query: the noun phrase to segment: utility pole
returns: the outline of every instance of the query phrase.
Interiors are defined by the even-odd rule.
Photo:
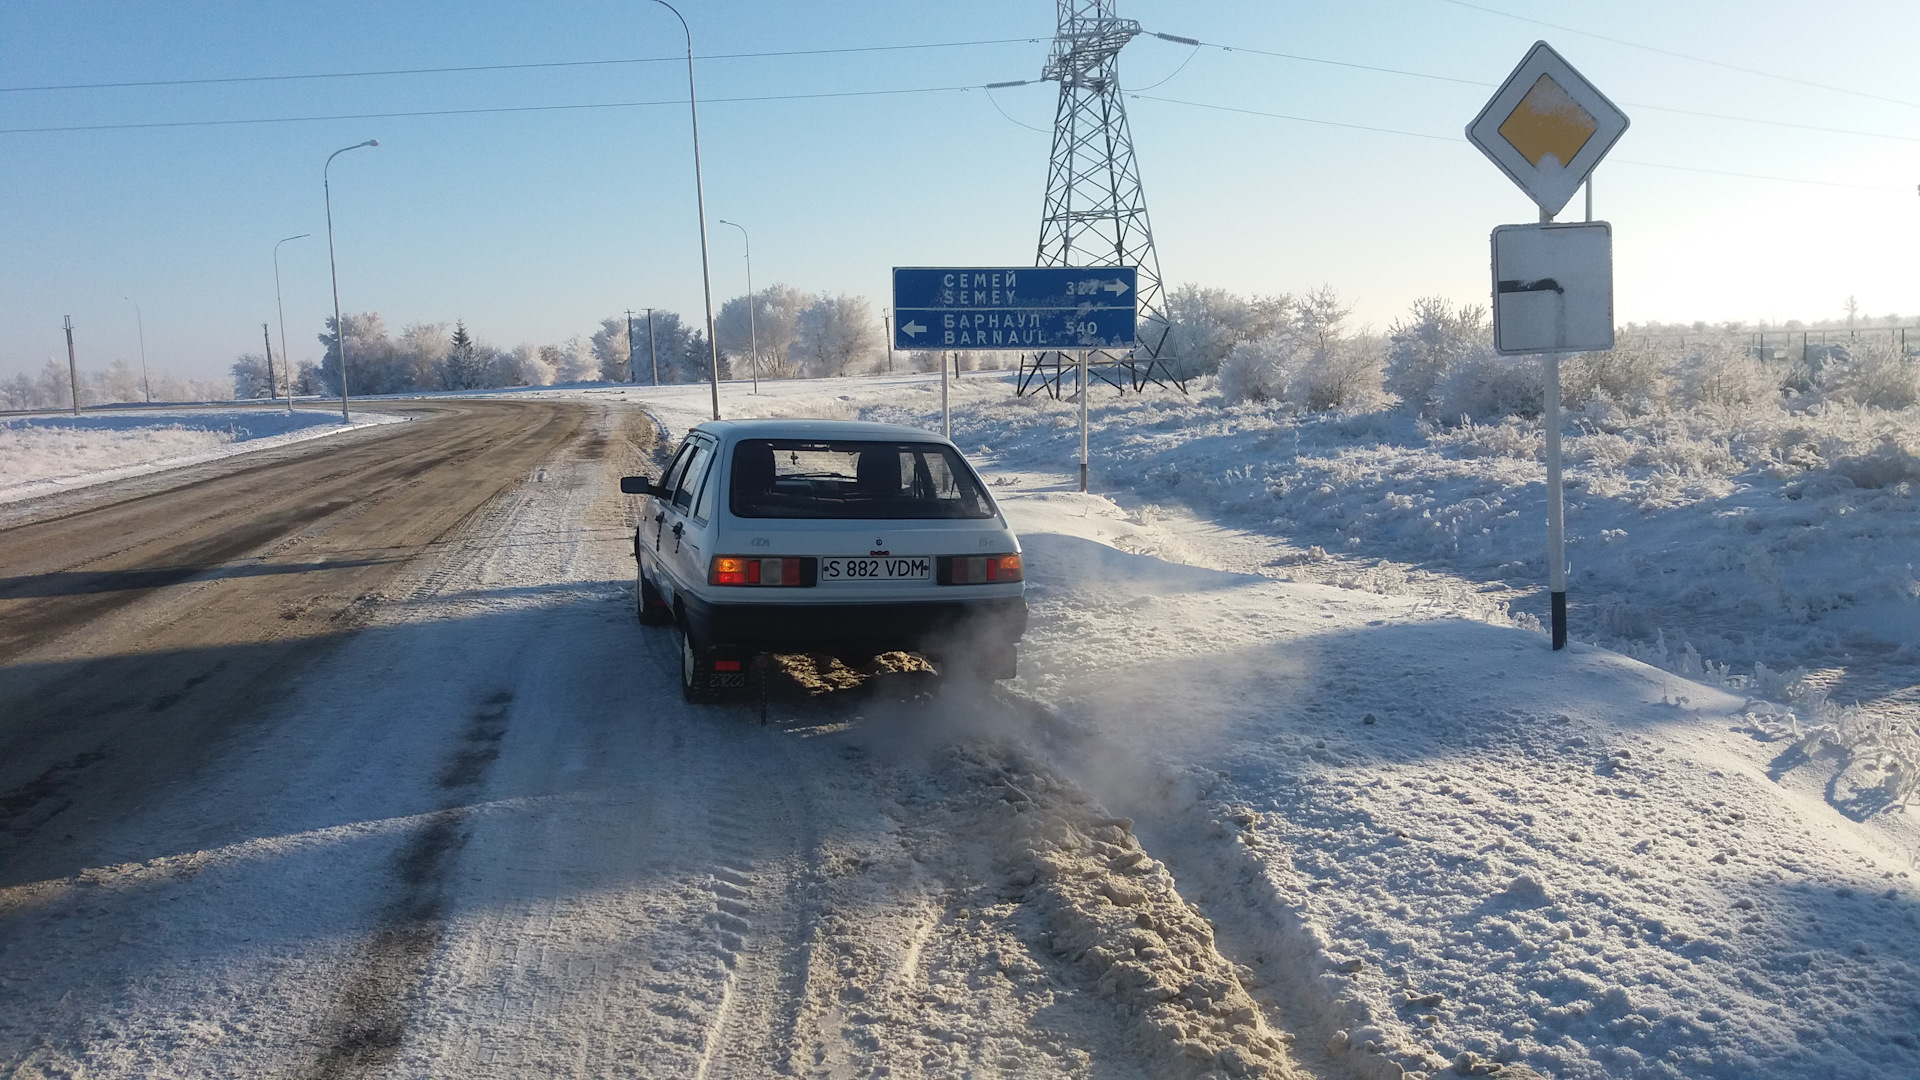
[[[645,308],[647,317],[647,324],[649,328],[649,345],[652,368],[652,385],[659,386],[659,376],[657,358],[657,351],[653,315],[654,308]]]
[[[271,337],[268,324],[263,322],[262,327],[266,350],[266,359],[269,382],[267,399],[271,402],[277,397],[278,387],[271,348]]]
[[[891,312],[883,315],[883,323],[885,330],[887,353],[887,370],[890,375],[894,372],[893,334],[891,328]]]
[[[130,297],[122,297],[135,305],[142,364],[143,388],[146,403],[151,404],[151,387],[144,344],[144,324],[140,306],[137,302],[132,301]]]
[[[72,325],[70,316],[66,316],[64,326],[69,355],[70,381],[70,388],[72,393],[73,413],[77,418],[81,412],[78,390],[77,363],[75,356]]]
[[[626,309],[625,313],[626,317],[627,340],[629,347],[629,383],[637,383],[637,376],[633,353],[634,349],[632,309]]]

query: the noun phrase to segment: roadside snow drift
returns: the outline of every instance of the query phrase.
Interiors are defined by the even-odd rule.
[[[360,412],[351,426],[341,422],[337,413],[308,409],[294,410],[252,409],[238,410],[121,411],[0,419],[0,502],[10,502],[80,486],[133,476],[402,419],[389,415]]]

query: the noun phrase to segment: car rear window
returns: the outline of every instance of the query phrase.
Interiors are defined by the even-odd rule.
[[[993,517],[992,507],[971,471],[951,448],[930,443],[859,441],[746,440],[734,446],[731,470],[730,509],[734,516],[752,518],[879,519],[977,519]]]

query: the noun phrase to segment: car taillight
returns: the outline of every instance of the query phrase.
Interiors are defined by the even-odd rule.
[[[1014,582],[1022,581],[1024,576],[1022,558],[1018,553],[983,556],[948,556],[939,558],[937,565],[937,580],[940,585],[963,585]]]
[[[814,585],[817,563],[813,558],[777,557],[716,556],[711,561],[709,584],[729,586],[765,586],[802,587]]]

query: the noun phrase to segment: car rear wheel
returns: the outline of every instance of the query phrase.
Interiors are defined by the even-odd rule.
[[[715,703],[724,699],[725,691],[715,687],[716,676],[714,671],[712,651],[696,638],[685,625],[680,625],[678,632],[681,655],[681,669],[683,698],[690,703],[699,704]]]
[[[642,572],[638,578],[638,620],[643,625],[656,626],[667,625],[672,622],[672,613],[656,589],[649,583]]]

